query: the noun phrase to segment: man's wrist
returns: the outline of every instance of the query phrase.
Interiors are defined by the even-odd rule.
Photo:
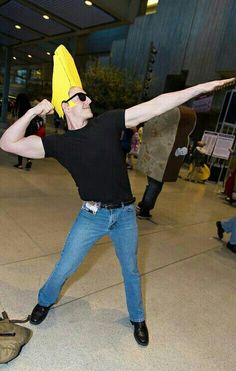
[[[193,87],[194,89],[194,96],[197,96],[205,93],[204,84],[199,84]]]
[[[30,108],[25,114],[25,117],[31,121],[33,118],[37,116],[38,115],[34,112],[34,108]]]

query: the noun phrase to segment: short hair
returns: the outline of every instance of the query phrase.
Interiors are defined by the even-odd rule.
[[[73,89],[81,88],[82,90],[82,87],[78,86],[71,86],[68,91],[68,97]]]

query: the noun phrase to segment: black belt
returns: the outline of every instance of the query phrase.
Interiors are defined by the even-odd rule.
[[[100,206],[102,208],[112,209],[119,208],[130,205],[131,204],[135,202],[135,198],[134,198],[130,201],[121,202],[113,203],[101,203]]]

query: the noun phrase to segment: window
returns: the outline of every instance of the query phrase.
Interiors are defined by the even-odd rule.
[[[31,69],[31,73],[30,75],[32,80],[40,80],[42,77],[41,70],[39,69]]]
[[[19,69],[15,71],[13,83],[25,85],[27,76],[27,69]]]

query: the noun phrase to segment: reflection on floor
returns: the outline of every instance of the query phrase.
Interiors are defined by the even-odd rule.
[[[179,179],[177,183],[165,185],[153,213],[153,221],[139,221],[140,241],[139,260],[143,281],[143,289],[147,320],[150,333],[150,345],[146,348],[138,347],[132,335],[132,328],[128,320],[121,274],[109,238],[104,238],[94,247],[79,270],[67,283],[63,290],[61,299],[45,321],[39,327],[28,325],[34,332],[33,337],[17,359],[1,368],[20,371],[45,370],[157,370],[165,371],[210,370],[235,370],[235,343],[236,323],[235,319],[236,297],[236,256],[226,249],[225,244],[216,238],[215,221],[235,216],[235,208],[226,204],[217,195],[218,187],[212,184],[202,185],[190,183]],[[52,159],[34,161],[32,170],[28,172],[14,168],[16,157],[0,152],[0,171],[1,175],[0,192],[1,257],[0,268],[0,288],[1,302],[11,317],[23,317],[30,312],[37,300],[37,291],[46,279],[58,258],[64,240],[81,204],[73,181],[64,169]],[[139,200],[145,187],[145,177],[133,170],[129,172],[135,197]]]

